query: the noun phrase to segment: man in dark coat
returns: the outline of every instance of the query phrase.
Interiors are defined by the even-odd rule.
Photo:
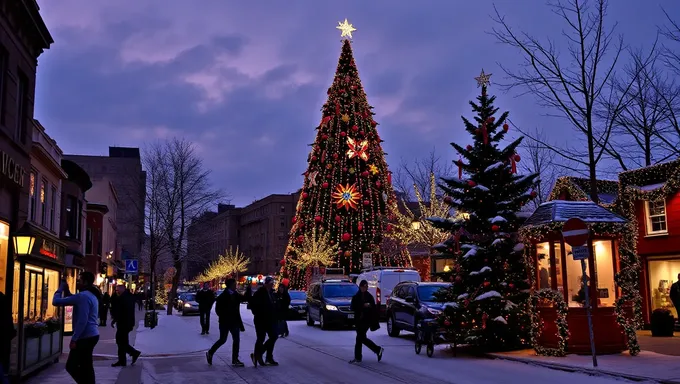
[[[250,302],[252,311],[254,316],[254,324],[256,331],[256,340],[254,353],[249,356],[256,368],[257,364],[277,366],[278,364],[273,358],[273,351],[275,343],[278,337],[276,328],[277,318],[276,298],[273,291],[274,279],[268,276],[265,279],[263,286],[259,288],[253,296]],[[266,351],[266,361],[262,358]]]
[[[246,302],[251,298],[247,295],[242,295],[236,290],[236,279],[229,279],[226,283],[226,288],[217,299],[215,309],[219,319],[219,325],[220,337],[214,344],[206,354],[207,363],[212,365],[213,355],[227,340],[229,334],[231,333],[232,337],[232,365],[235,367],[242,367],[245,365],[239,360],[240,338],[240,332],[246,332],[241,318],[240,309],[240,304]]]
[[[201,328],[201,335],[209,334],[210,320],[210,314],[213,305],[215,301],[215,295],[213,291],[209,289],[208,285],[206,283],[203,289],[196,293],[196,300],[198,304],[199,308],[199,313]]]
[[[105,292],[101,299],[99,303],[99,308],[100,326],[105,326],[107,325],[107,321],[110,304],[111,298],[108,292]]]
[[[677,281],[671,285],[670,290],[670,297],[671,301],[676,309],[676,310],[680,318],[680,274],[678,274],[678,281]]]
[[[0,292],[0,383],[4,384],[9,382],[7,376],[9,365],[11,346],[11,341],[16,335],[9,301],[3,292]]]
[[[359,286],[359,291],[353,297],[351,303],[351,309],[355,315],[356,338],[354,352],[354,359],[349,363],[360,363],[362,360],[362,346],[364,345],[377,355],[378,361],[381,361],[384,349],[378,346],[371,340],[367,336],[367,331],[378,324],[378,310],[374,298],[368,291],[368,281],[362,280]]]
[[[136,303],[135,298],[131,292],[126,289],[124,285],[117,285],[118,297],[113,307],[111,314],[113,318],[112,325],[117,327],[115,339],[118,347],[118,361],[112,364],[113,367],[127,366],[127,360],[126,355],[129,354],[132,358],[133,365],[142,353],[129,345],[129,334],[133,329],[135,325],[135,311]]]

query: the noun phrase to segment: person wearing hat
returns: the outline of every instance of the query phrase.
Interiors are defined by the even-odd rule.
[[[287,323],[287,319],[289,308],[291,302],[291,298],[288,290],[289,280],[284,278],[278,286],[277,293],[277,307],[278,311],[277,314],[278,316],[277,333],[279,337],[286,337],[289,335],[289,331]]]
[[[256,292],[253,296],[251,302],[251,310],[254,316],[254,324],[256,331],[256,341],[254,351],[250,356],[255,368],[258,364],[275,366],[279,365],[273,358],[273,352],[275,343],[277,339],[277,328],[276,324],[277,318],[276,298],[273,290],[274,280],[271,276],[265,278],[264,283]],[[262,359],[266,351],[266,360]]]

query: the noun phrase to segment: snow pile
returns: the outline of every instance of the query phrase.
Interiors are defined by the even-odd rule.
[[[481,274],[488,272],[491,272],[492,270],[490,267],[486,266],[481,269],[482,270],[470,272],[470,275],[473,276]]]
[[[509,300],[507,300],[505,305],[504,309],[509,311],[510,310],[516,307],[518,305],[513,302]]]
[[[458,303],[452,302],[448,302],[443,305],[443,306],[445,309],[448,308],[455,309],[459,308],[459,307]]]
[[[462,293],[464,294],[459,295],[457,299],[459,300],[463,300],[467,298],[469,295],[466,293]]]
[[[495,297],[500,298],[501,296],[501,294],[496,291],[490,291],[480,295],[475,298],[475,301],[479,301],[484,300],[489,298],[493,298]]]
[[[519,252],[524,250],[524,244],[520,242],[515,245],[513,249],[514,252]]]
[[[476,248],[472,248],[467,252],[466,253],[463,257],[465,259],[469,258],[470,257],[475,256],[477,254],[477,250]]]
[[[507,321],[501,316],[499,316],[497,317],[492,320],[499,322],[504,323],[502,324],[507,324]]]
[[[500,168],[504,166],[504,163],[502,162],[497,162],[486,168],[484,171],[485,172]]]
[[[493,245],[495,246],[500,244],[504,239],[505,238],[498,238],[494,240],[492,244]]]
[[[497,216],[489,220],[492,224],[493,223],[508,222],[506,221],[508,220],[501,216]]]
[[[489,189],[483,185],[479,184],[474,187],[474,188],[482,191],[487,192],[489,191]]]

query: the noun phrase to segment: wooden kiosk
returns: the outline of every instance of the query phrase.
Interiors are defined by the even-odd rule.
[[[592,202],[554,200],[541,205],[525,223],[520,232],[525,244],[530,245],[529,263],[535,292],[542,292],[548,296],[553,293],[563,298],[566,305],[565,310],[559,311],[552,300],[538,300],[536,310],[544,325],[534,343],[543,348],[559,349],[561,329],[558,325],[565,315],[569,333],[566,345],[568,353],[591,354],[585,303],[585,294],[580,260],[573,260],[572,247],[564,242],[561,232],[565,222],[574,217],[584,221],[590,230],[590,237],[586,244],[590,251],[586,266],[586,274],[589,279],[589,296],[591,303],[595,347],[597,354],[619,353],[627,349],[625,333],[617,321],[615,310],[616,301],[620,294],[614,278],[619,269],[619,242],[627,221],[623,218]]]

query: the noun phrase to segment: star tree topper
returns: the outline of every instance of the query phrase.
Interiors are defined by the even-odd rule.
[[[347,18],[342,22],[338,22],[338,26],[335,28],[341,31],[341,37],[346,37],[350,39],[353,39],[352,32],[356,31],[356,30],[351,23],[349,23]]]
[[[481,74],[477,77],[475,77],[476,82],[477,80],[478,87],[487,87],[490,83],[490,78],[493,74],[485,74],[484,70],[482,68]]]

